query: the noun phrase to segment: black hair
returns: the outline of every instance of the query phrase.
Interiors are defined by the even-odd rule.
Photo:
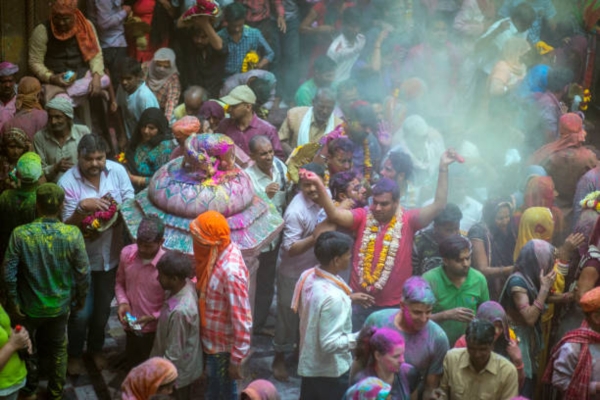
[[[158,133],[147,142],[150,148],[153,149],[163,141],[171,138],[169,124],[162,110],[153,106],[144,110],[137,124],[125,153],[129,168],[131,173],[135,175],[141,175],[138,169],[138,165],[135,161],[135,152],[142,140],[141,130],[150,123],[158,129]]]
[[[377,117],[371,105],[367,103],[363,104],[353,105],[350,110],[350,114],[348,117],[349,120],[354,120],[358,121],[361,125],[365,125],[370,128],[372,132],[376,132],[378,128],[378,122]]]
[[[140,62],[133,58],[127,57],[120,63],[121,69],[121,76],[134,76],[141,77],[143,73],[142,72],[142,66]]]
[[[259,144],[260,143],[264,141],[270,143],[271,143],[271,141],[269,137],[265,135],[257,135],[253,137],[252,137],[248,143],[248,146],[250,153],[254,153],[254,152]]]
[[[547,90],[554,93],[560,92],[562,90],[569,84],[573,82],[574,76],[573,72],[570,69],[562,67],[557,67],[552,69],[548,72],[547,85]]]
[[[400,150],[393,150],[389,152],[389,153],[387,158],[391,161],[392,167],[396,173],[404,173],[405,179],[409,179],[413,176],[414,166],[411,156],[406,153]]]
[[[356,81],[352,79],[347,79],[343,81],[342,81],[337,85],[336,92],[336,96],[338,100],[338,101],[342,98],[344,94],[352,90],[358,89],[358,86]]]
[[[386,193],[391,193],[393,201],[399,201],[400,197],[400,189],[396,182],[388,178],[382,178],[374,184],[372,188],[372,196],[380,195]]]
[[[246,18],[247,9],[242,3],[234,2],[225,7],[224,12],[224,18],[226,22],[231,23]]]
[[[325,169],[323,165],[315,163],[316,162],[311,162],[302,166],[301,167],[301,168],[314,173],[323,179],[324,179],[325,175]]]
[[[446,207],[442,211],[434,220],[434,225],[441,225],[447,223],[459,223],[463,216],[463,215],[460,209],[456,204],[452,203],[447,203]]]
[[[339,201],[339,195],[346,192],[351,182],[358,176],[356,172],[351,170],[347,171],[339,172],[331,176],[329,183],[329,186],[333,199]]]
[[[44,217],[45,216],[58,215],[65,198],[65,192],[61,187],[54,183],[45,183],[36,188],[36,203]]]
[[[494,324],[488,321],[475,318],[471,321],[467,327],[465,336],[467,343],[482,345],[492,345],[494,341],[495,337],[495,329]]]
[[[191,258],[182,252],[171,250],[167,250],[158,262],[156,267],[159,272],[169,277],[176,277],[182,280],[192,277],[194,275],[193,268],[193,264]]]
[[[144,216],[138,226],[137,234],[137,238],[145,242],[149,242],[156,243],[161,241],[164,237],[165,227],[164,223],[160,217],[154,214]]]
[[[343,233],[335,231],[328,231],[319,235],[314,246],[314,253],[317,259],[322,266],[328,266],[334,258],[342,256],[352,248],[352,239],[347,235]]]
[[[340,151],[353,153],[354,149],[354,144],[349,138],[345,137],[340,137],[331,141],[328,145],[328,152],[329,156],[334,156],[337,151]]]
[[[254,105],[255,108],[257,108],[268,102],[271,95],[271,91],[273,87],[271,83],[265,79],[260,78],[256,78],[251,80],[246,84],[254,93],[256,97],[256,102]]]
[[[345,25],[360,25],[361,23],[361,15],[360,11],[358,11],[356,7],[352,7],[344,10],[342,16],[342,24]]]
[[[462,251],[467,250],[471,251],[471,244],[470,240],[463,236],[459,234],[454,234],[443,240],[439,245],[439,253],[442,258],[447,259],[455,260],[459,258]]]
[[[108,144],[104,138],[98,135],[94,134],[85,134],[80,140],[77,146],[77,151],[79,156],[84,156],[88,154],[97,152],[104,153],[108,153],[110,149]]]
[[[337,63],[329,57],[325,55],[322,55],[315,60],[313,67],[315,73],[324,73],[332,71],[336,71],[335,70],[337,66]]]
[[[511,11],[510,15],[510,19],[514,22],[516,21],[521,23],[524,27],[528,28],[532,25],[535,20],[536,16],[536,12],[530,5],[525,2],[522,2]]]
[[[482,210],[482,221],[486,226],[488,230],[493,230],[496,225],[496,216],[499,210],[504,207],[508,208],[510,214],[512,219],[512,207],[509,198],[495,197],[487,200],[484,204]]]

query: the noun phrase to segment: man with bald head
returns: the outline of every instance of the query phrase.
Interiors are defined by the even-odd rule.
[[[279,131],[279,137],[285,152],[289,154],[296,147],[308,143],[316,142],[323,136],[331,131],[343,121],[334,115],[333,111],[336,103],[335,94],[330,88],[321,88],[317,92],[313,100],[311,107],[296,107],[289,110],[285,119]]]
[[[195,85],[189,87],[185,90],[183,96],[185,102],[177,106],[174,110],[171,122],[172,123],[186,116],[193,116],[197,117],[200,113],[200,109],[205,101],[209,100],[209,94],[207,90],[200,86]]]

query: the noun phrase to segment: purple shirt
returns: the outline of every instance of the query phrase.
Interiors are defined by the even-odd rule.
[[[88,17],[96,27],[99,40],[102,48],[127,47],[124,32],[124,24],[127,14],[122,8],[122,0],[87,0]]]
[[[248,127],[243,132],[239,129],[236,123],[233,119],[229,118],[224,119],[219,125],[216,130],[216,132],[225,134],[231,138],[237,146],[239,146],[246,154],[250,154],[248,143],[254,136],[261,135],[267,136],[271,142],[276,156],[282,160],[285,160],[285,155],[281,146],[277,131],[275,127],[269,123],[261,119],[254,113],[253,117]]]
[[[30,110],[24,110],[17,112],[13,118],[4,123],[1,130],[3,134],[13,127],[21,129],[27,134],[31,142],[33,143],[33,139],[36,132],[42,130],[47,125],[48,117],[46,110],[32,109]]]

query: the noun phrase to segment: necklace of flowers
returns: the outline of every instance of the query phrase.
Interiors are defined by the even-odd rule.
[[[600,197],[600,191],[594,191],[585,196],[585,197],[580,203],[583,209],[590,209],[600,213],[600,201],[598,200]]]
[[[393,268],[401,237],[402,221],[402,209],[392,218],[384,235],[382,247],[374,271],[372,268],[375,255],[375,244],[379,231],[380,225],[369,210],[367,215],[367,219],[359,252],[358,271],[360,278],[360,285],[369,292],[371,293],[377,290],[382,290],[386,284]]]
[[[364,158],[364,179],[368,182],[370,182],[371,174],[373,165],[372,164],[371,160],[369,142],[367,138],[365,138],[363,142]]]
[[[325,187],[329,187],[330,175],[329,169],[327,166],[325,169],[324,179],[324,183]]]

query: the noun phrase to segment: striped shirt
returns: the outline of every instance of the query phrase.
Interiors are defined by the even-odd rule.
[[[200,331],[204,352],[208,354],[231,353],[230,363],[239,365],[249,352],[251,339],[252,319],[252,313],[249,302],[248,287],[249,274],[239,248],[232,242],[220,255],[216,262],[209,279],[206,297],[206,308],[205,313],[206,327]]]

